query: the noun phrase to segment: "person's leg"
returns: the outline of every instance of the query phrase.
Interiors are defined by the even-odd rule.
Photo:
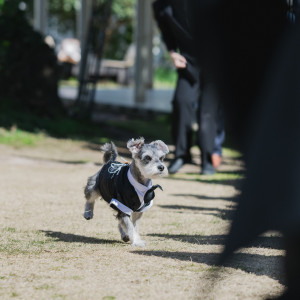
[[[285,248],[286,252],[285,259],[285,267],[286,275],[287,283],[286,281],[287,288],[285,292],[279,299],[300,299],[300,274],[299,270],[300,266],[300,232],[299,230],[291,234],[284,234],[285,240]]]
[[[201,174],[215,174],[215,169],[212,163],[212,155],[214,150],[215,144],[215,140],[217,129],[217,121],[218,102],[216,92],[212,84],[204,80],[201,98],[200,97],[199,104],[199,144],[201,152]]]
[[[214,168],[218,168],[220,166],[222,159],[222,144],[224,143],[225,137],[224,121],[222,108],[219,105],[217,113],[217,121],[216,119],[217,125],[217,130],[214,142],[214,147],[212,157],[212,163],[214,167]]]
[[[199,94],[199,86],[198,82],[192,82],[187,78],[184,70],[178,71],[178,79],[174,96],[173,103],[172,126],[172,135],[175,146],[175,159],[171,163],[169,167],[169,173],[175,173],[182,167],[184,163],[189,162],[191,159],[190,151],[192,139],[192,125],[195,118],[195,104]]]

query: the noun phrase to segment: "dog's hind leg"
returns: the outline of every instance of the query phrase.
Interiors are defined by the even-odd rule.
[[[85,219],[89,220],[93,218],[93,213],[95,201],[100,195],[96,188],[96,179],[98,175],[99,172],[88,178],[88,181],[84,191],[86,200],[85,206],[84,217]]]
[[[127,235],[132,245],[133,246],[145,247],[145,242],[141,240],[141,239],[132,222],[129,216],[125,214],[121,213],[119,213],[118,217],[120,226]]]

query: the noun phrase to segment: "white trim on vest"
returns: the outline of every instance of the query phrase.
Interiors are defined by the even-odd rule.
[[[148,205],[143,207],[139,209],[139,212],[145,212],[152,207],[153,203],[153,200],[151,200]]]
[[[130,209],[130,208],[126,206],[116,199],[112,198],[111,202],[110,200],[110,205],[113,205],[121,211],[126,214],[130,216],[133,212],[134,211]]]
[[[144,185],[135,180],[135,179],[132,175],[129,167],[127,174],[128,179],[134,188],[139,198],[141,204],[139,208],[139,209],[144,206],[144,197],[147,191],[153,187],[151,178],[147,186]],[[149,209],[152,205],[153,204],[149,204]],[[145,211],[148,210],[147,208]]]

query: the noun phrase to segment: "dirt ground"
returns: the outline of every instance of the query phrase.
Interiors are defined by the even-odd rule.
[[[198,176],[200,166],[187,164],[179,174],[154,181],[163,187],[164,191],[157,190],[154,206],[141,219],[140,234],[147,244],[145,248],[134,248],[130,245],[121,242],[113,212],[102,200],[96,202],[94,219],[87,221],[82,217],[84,207],[83,188],[88,177],[99,169],[102,156],[96,147],[84,143],[67,140],[48,139],[34,147],[28,147],[17,149],[7,146],[0,146],[0,198],[1,202],[0,217],[0,299],[9,299],[192,299],[263,299],[279,295],[284,289],[282,263],[284,252],[280,245],[280,235],[275,232],[268,232],[248,247],[241,249],[234,254],[232,260],[223,267],[217,267],[215,263],[222,248],[236,204],[233,197],[240,193],[240,178],[232,175],[244,168],[241,160],[225,155],[224,162],[220,169],[220,175],[210,178]],[[126,153],[125,149],[121,149],[121,153]]]

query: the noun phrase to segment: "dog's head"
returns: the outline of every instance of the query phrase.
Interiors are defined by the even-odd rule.
[[[168,170],[163,161],[167,153],[169,153],[169,150],[166,144],[160,140],[153,141],[149,144],[144,143],[144,138],[140,137],[142,138],[136,139],[132,139],[128,141],[127,146],[131,153],[137,167],[141,173],[145,178],[151,178],[167,176],[168,174]]]

